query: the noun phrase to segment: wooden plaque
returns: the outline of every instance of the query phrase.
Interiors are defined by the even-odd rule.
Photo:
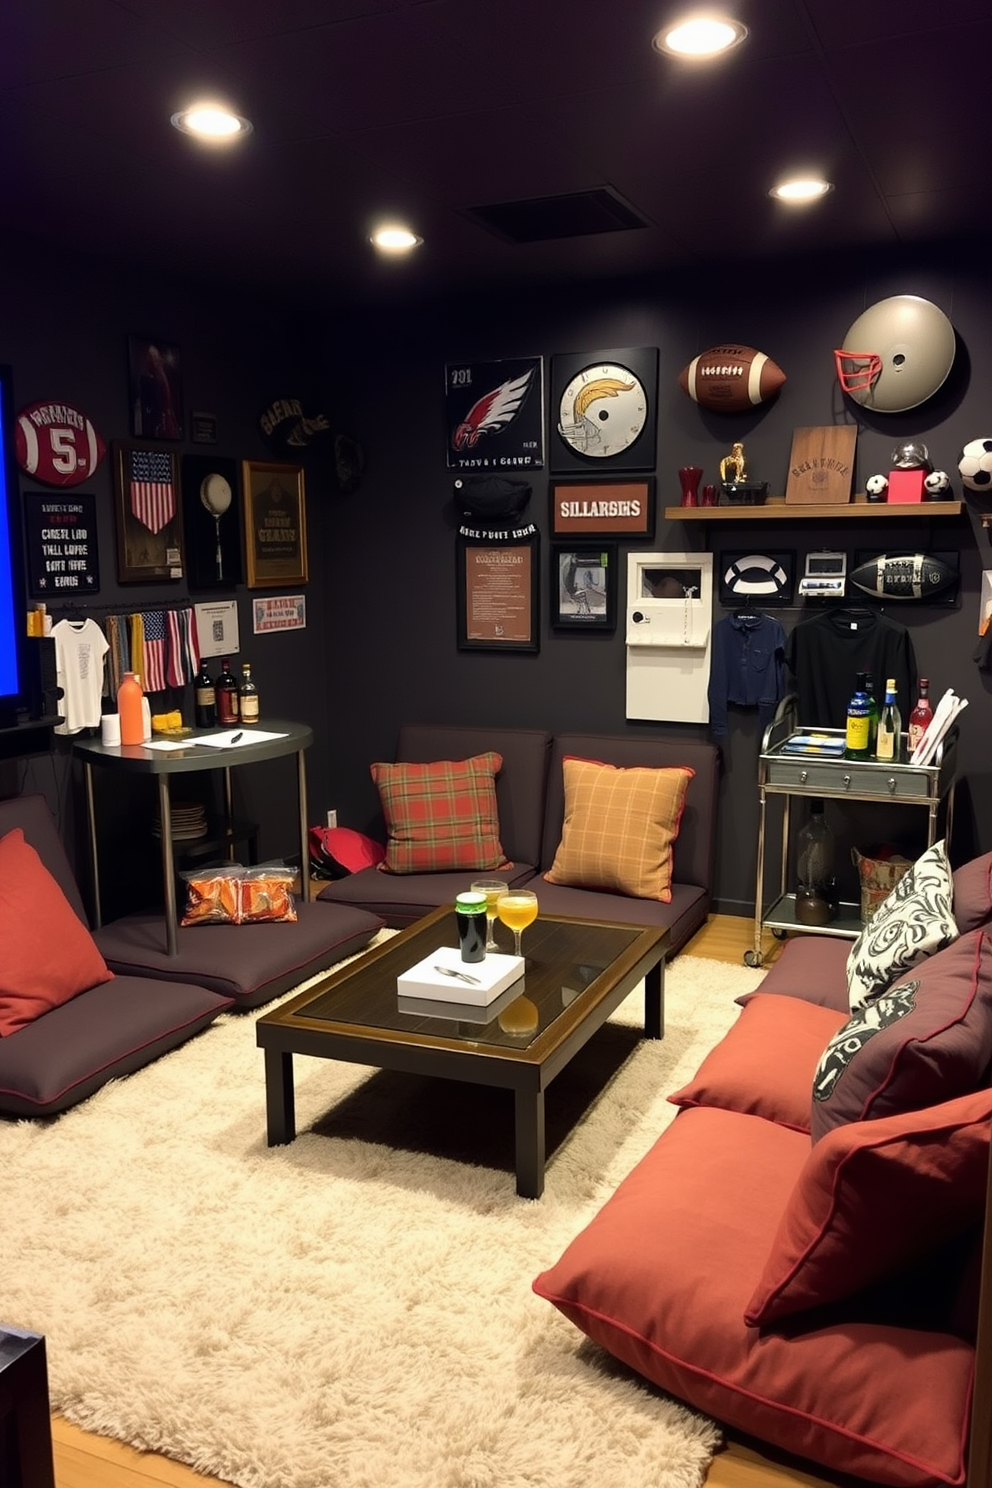
[[[852,425],[796,428],[794,432],[786,491],[786,503],[809,505],[838,505],[850,503],[852,495],[857,427]]]

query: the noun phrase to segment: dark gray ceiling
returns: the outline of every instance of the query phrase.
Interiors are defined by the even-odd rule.
[[[12,229],[137,264],[309,298],[417,296],[482,286],[551,283],[673,269],[692,263],[856,247],[877,249],[987,231],[992,225],[992,3],[988,0],[747,0],[725,5],[751,28],[746,45],[716,66],[685,66],[654,53],[650,37],[680,6],[651,0],[5,0],[0,8],[0,165],[4,219]],[[465,215],[474,206],[605,188],[646,221],[646,227],[523,244],[508,243]],[[207,151],[170,127],[169,116],[201,95],[222,96],[254,121],[254,134],[233,151]],[[781,173],[814,165],[837,189],[817,206],[789,212],[765,194]],[[405,217],[426,240],[413,261],[382,263],[366,241],[374,218]]]

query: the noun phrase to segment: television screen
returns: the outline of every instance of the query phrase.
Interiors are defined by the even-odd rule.
[[[14,438],[12,381],[10,367],[0,366],[0,724],[12,727],[24,682],[22,671],[22,649],[25,626],[17,470],[14,458]]]

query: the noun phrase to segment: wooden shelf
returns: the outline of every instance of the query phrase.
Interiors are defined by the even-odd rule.
[[[959,515],[963,509],[963,502],[950,500],[903,504],[873,503],[858,501],[841,505],[803,505],[774,501],[759,506],[742,504],[711,507],[665,507],[664,518],[673,521],[738,521],[851,520],[866,519],[875,521],[906,518],[913,519],[953,516]]]

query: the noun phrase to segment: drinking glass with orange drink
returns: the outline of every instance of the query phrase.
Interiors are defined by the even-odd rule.
[[[514,954],[522,957],[521,942],[522,931],[535,920],[538,914],[538,902],[536,892],[522,888],[512,888],[499,895],[496,904],[496,912],[501,922],[514,933]]]

